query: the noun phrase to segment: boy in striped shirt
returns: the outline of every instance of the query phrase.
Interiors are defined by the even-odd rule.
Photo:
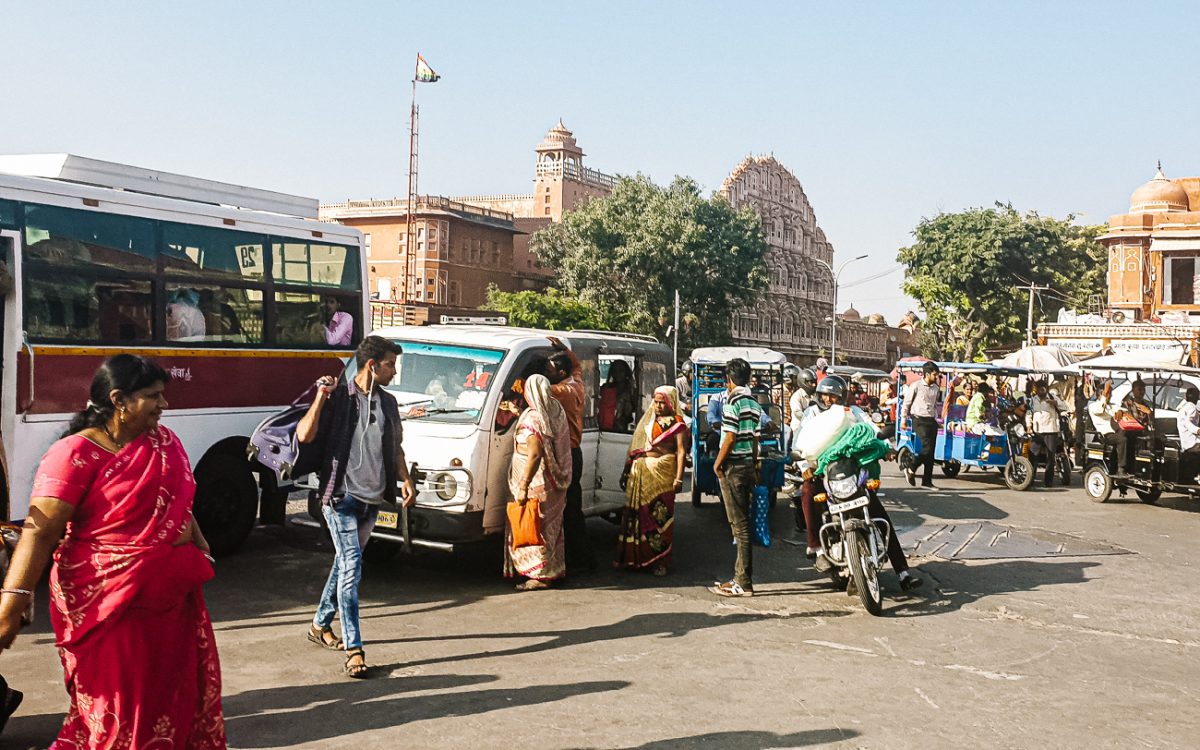
[[[733,580],[716,584],[709,589],[719,595],[729,597],[751,596],[753,592],[752,575],[752,552],[749,515],[751,499],[758,475],[757,466],[761,408],[747,386],[751,375],[750,363],[740,357],[729,361],[726,366],[727,395],[723,406],[720,449],[714,464],[714,471],[718,478],[726,511],[736,542],[737,551]]]

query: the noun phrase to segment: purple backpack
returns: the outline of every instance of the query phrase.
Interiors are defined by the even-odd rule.
[[[296,438],[297,425],[311,407],[311,400],[307,397],[317,389],[314,383],[286,409],[263,420],[255,429],[250,438],[247,450],[249,460],[257,462],[273,472],[280,485],[290,483],[293,477],[301,477],[320,469],[321,453],[320,441],[301,445]]]

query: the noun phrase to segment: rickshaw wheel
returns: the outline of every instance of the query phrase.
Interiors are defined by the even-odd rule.
[[[1155,488],[1148,490],[1143,490],[1139,489],[1135,490],[1136,494],[1143,503],[1149,504],[1153,504],[1157,502],[1161,495],[1161,488]]]
[[[958,476],[963,467],[959,461],[953,460],[947,460],[942,463],[942,473],[946,478],[953,479]]]
[[[703,496],[698,486],[694,477],[693,478],[693,485],[691,489],[691,500],[694,507],[700,507],[702,503],[702,498]]]
[[[1034,478],[1033,466],[1030,460],[1023,456],[1016,455],[1011,457],[1004,470],[1005,481],[1010,490],[1023,491],[1029,487]]]
[[[1083,477],[1083,485],[1086,493],[1094,502],[1103,503],[1110,499],[1113,488],[1113,482],[1111,477],[1103,467],[1094,464],[1086,470]]]
[[[910,468],[913,462],[913,452],[907,447],[902,447],[898,452],[896,458],[897,465],[902,471]]]

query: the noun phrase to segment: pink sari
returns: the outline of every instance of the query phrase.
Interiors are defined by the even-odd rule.
[[[226,747],[221,701],[220,669],[211,623],[201,594],[202,584],[214,576],[210,563],[194,544],[174,545],[189,525],[195,487],[187,456],[174,433],[161,427],[138,438],[113,455],[80,435],[67,436],[53,445],[44,457],[35,479],[32,497],[52,497],[76,506],[51,572],[51,616],[71,704],[62,729],[51,749],[114,748],[211,750]]]

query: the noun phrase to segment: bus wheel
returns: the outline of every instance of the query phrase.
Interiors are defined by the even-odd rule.
[[[197,486],[194,514],[215,556],[233,553],[244,541],[254,526],[258,504],[256,486],[247,461],[242,457],[229,454],[215,453],[202,459],[195,473]]]

